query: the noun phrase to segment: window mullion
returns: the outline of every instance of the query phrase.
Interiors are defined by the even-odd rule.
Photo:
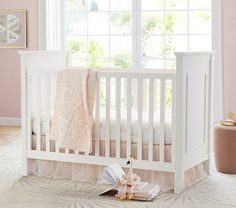
[[[109,43],[108,41],[109,50],[108,54],[109,58],[109,64],[108,62],[110,68],[111,66],[112,61],[111,54],[111,0],[109,0],[109,16],[108,14],[109,22],[109,35],[108,39]]]
[[[190,50],[190,11],[189,0],[187,0],[187,45],[188,53]]]
[[[62,22],[61,25],[62,25],[60,30],[61,30],[62,37],[61,38],[61,43],[62,49],[66,50],[66,11],[65,13],[66,7],[66,3],[65,1],[67,0],[62,0],[61,5],[62,5],[60,9],[61,9],[62,18]]]
[[[164,18],[163,22],[164,26],[164,38],[163,36],[164,42],[163,44],[164,52],[163,56],[164,60],[164,69],[166,69],[166,1],[164,0],[164,10],[163,14]]]
[[[133,0],[132,3],[132,58],[133,68],[136,69],[141,69],[142,61],[142,50],[141,45],[142,40],[141,29],[141,0]]]
[[[88,68],[89,66],[89,54],[88,56],[89,50],[89,43],[88,39],[89,35],[88,37],[89,31],[88,33],[89,29],[88,26],[89,28],[88,18],[89,20],[89,9],[88,0],[86,0],[85,5],[86,3],[86,31],[87,29],[86,34],[87,32],[86,40],[86,44],[87,48],[86,53],[86,64]]]
[[[136,56],[137,60],[136,60],[137,62],[137,69],[141,69],[142,67],[142,28],[141,28],[142,26],[141,21],[142,23],[141,12],[141,1],[143,0],[136,0],[137,2],[137,14],[136,19],[137,29],[136,34],[137,32],[137,46],[136,44],[137,50],[137,58]]]
[[[136,46],[137,41],[136,34],[136,26],[137,28],[136,21],[136,5],[137,1],[136,0],[132,0],[132,68],[135,69],[136,69],[137,65],[136,67],[137,61],[136,63],[137,58],[136,55],[137,57],[136,49],[137,51]]]

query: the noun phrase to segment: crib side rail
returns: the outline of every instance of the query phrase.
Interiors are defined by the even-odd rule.
[[[123,167],[127,159],[132,153],[137,161],[135,162],[136,168],[157,170],[161,170],[171,172],[174,170],[174,158],[172,154],[170,161],[166,162],[165,139],[166,111],[167,93],[172,92],[171,98],[175,99],[175,73],[166,72],[138,71],[124,72],[115,70],[108,71],[98,70],[97,95],[95,99],[94,118],[95,137],[93,149],[93,153],[89,155],[85,155],[81,152],[70,150],[61,150],[57,145],[52,149],[52,143],[49,139],[50,122],[53,105],[52,93],[52,79],[55,79],[59,70],[31,70],[30,67],[27,71],[27,89],[35,91],[37,96],[33,99],[29,96],[33,94],[28,91],[27,102],[33,107],[28,109],[27,118],[28,124],[27,129],[29,141],[28,146],[29,157],[33,158],[83,163],[106,165],[116,161],[120,162]],[[32,116],[36,125],[36,148],[33,149],[32,138]],[[146,115],[148,140],[143,148],[144,137],[143,139],[144,131],[143,127],[145,114]],[[175,114],[175,102],[173,99],[169,104],[169,108],[172,113],[169,121],[173,124],[173,118]],[[157,146],[158,152],[155,156],[154,141],[154,135],[157,128],[159,132],[159,140]],[[134,117],[136,117],[137,137],[134,145],[132,132]],[[44,112],[45,132],[45,144],[42,144],[42,112]],[[104,135],[100,135],[102,115],[104,113]],[[174,137],[175,131],[172,126],[171,143],[175,144]],[[171,152],[173,155],[175,146],[171,144]],[[122,133],[123,124],[127,132]],[[101,139],[105,146],[101,147]],[[114,127],[111,131],[111,123]],[[102,93],[105,94],[102,100]],[[133,97],[137,93],[137,98]],[[135,111],[137,115],[132,114]],[[115,145],[111,146],[115,141]]]

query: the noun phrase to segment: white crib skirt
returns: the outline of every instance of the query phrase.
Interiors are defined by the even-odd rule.
[[[30,165],[30,170],[33,174],[46,177],[61,178],[69,178],[76,181],[90,182],[95,183],[101,179],[101,174],[104,166],[73,163],[60,162],[56,161],[35,160],[31,160]],[[166,192],[174,189],[174,174],[172,173],[156,171],[135,169],[134,172],[140,176],[142,180],[159,184],[162,191]],[[203,179],[207,176],[207,162],[205,162],[200,164],[185,172],[185,184],[187,187]],[[171,145],[165,145],[165,149],[164,156],[165,162],[171,161]],[[159,161],[159,144],[153,145],[154,159],[155,161]],[[126,154],[126,142],[121,142],[121,157],[125,158]],[[143,144],[143,159],[146,160],[148,153],[148,149],[146,144]],[[110,142],[111,152],[111,156],[114,157],[115,153],[115,142]],[[100,141],[100,155],[104,155],[105,142]],[[136,144],[132,142],[132,152],[135,156],[136,152]],[[35,139],[33,139],[33,150],[35,145]]]

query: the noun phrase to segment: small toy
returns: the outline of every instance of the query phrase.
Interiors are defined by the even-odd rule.
[[[236,113],[235,112],[231,112],[229,113],[228,114],[228,119],[235,121],[236,121]]]
[[[133,192],[135,184],[139,181],[140,181],[140,177],[133,173],[133,163],[134,159],[131,154],[129,162],[128,160],[127,163],[128,166],[129,164],[129,170],[127,175],[123,177],[123,178],[121,182],[122,186],[124,186],[124,194],[119,198],[122,200],[128,199],[132,199],[134,198],[134,194]]]

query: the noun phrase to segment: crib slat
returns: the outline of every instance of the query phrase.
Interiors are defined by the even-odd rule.
[[[120,158],[120,143],[121,135],[120,131],[121,125],[120,127],[121,119],[121,78],[116,78],[116,127],[117,125],[116,134],[116,158]]]
[[[41,77],[39,74],[36,78],[36,89],[37,93],[36,95],[37,99],[36,112],[36,122],[37,134],[36,138],[37,142],[37,146],[36,150],[39,151],[41,150]]]
[[[74,154],[77,155],[79,155],[79,151],[78,150],[74,150]]]
[[[139,78],[141,79],[138,79],[138,92],[137,90],[138,96],[138,142],[137,146],[138,144],[137,153],[138,153],[137,156],[138,160],[142,160],[142,128],[143,120],[142,122],[143,106],[143,79]]]
[[[165,97],[166,85],[166,81],[165,79],[161,79],[161,92],[160,115],[160,162],[164,162],[164,144],[165,140],[164,142],[165,136],[165,106],[166,108],[165,103]]]
[[[56,140],[54,145],[55,147],[55,151],[56,153],[60,153],[60,147],[58,142]],[[51,77],[51,81],[53,84],[54,86],[54,83],[56,87],[57,79],[58,74],[55,74],[55,75]],[[56,95],[56,93],[52,91],[52,95],[50,96],[55,97]],[[53,88],[56,89],[56,88],[57,87]]]
[[[127,152],[126,157],[129,158],[131,154],[131,117],[132,113],[130,112],[132,112],[131,103],[131,80],[129,77],[127,80],[127,133],[126,137],[127,141]]]
[[[106,157],[110,157],[110,77],[107,77],[106,80],[106,134],[105,138],[106,142],[105,149],[105,155]]]
[[[59,145],[57,141],[55,141],[55,152],[57,153],[61,152],[60,151]]]
[[[31,86],[32,88],[31,83],[31,79],[32,79],[28,74],[27,79],[28,79],[27,82],[27,139],[28,147],[27,145],[28,150],[31,150],[32,148],[32,126],[31,115],[32,117],[31,112],[32,114],[31,109]]]
[[[149,81],[149,139],[148,154],[148,158],[151,162],[153,159],[153,122],[154,106],[154,81],[155,80],[151,79]]]
[[[175,132],[176,125],[175,127],[176,123],[176,82],[173,78],[172,80],[172,118],[171,122],[172,126],[172,130],[171,147],[171,161],[173,164],[173,160],[175,153],[175,136],[176,138],[175,134],[176,130]]]
[[[69,154],[69,149],[65,149],[65,154]]]
[[[46,151],[49,152],[50,150],[50,140],[49,136],[50,130],[50,107],[51,91],[51,86],[50,82],[51,84],[50,76],[46,76],[46,89],[45,87],[46,95],[45,99],[46,103],[46,116],[45,120],[46,140]]]
[[[99,139],[100,122],[99,124],[100,116],[100,79],[99,77],[97,81],[96,94],[95,111],[95,126],[96,130],[94,131],[96,131],[95,140],[95,156],[99,156],[99,143],[100,137]]]
[[[56,86],[58,74],[51,74],[52,76],[51,77],[51,81],[54,86],[55,84],[55,87],[51,92],[52,95],[51,96],[55,98],[56,94],[55,92],[56,91]],[[60,149],[59,142],[55,141],[54,145],[55,147],[55,151],[56,153],[60,153]],[[54,90],[55,89],[55,91]]]

